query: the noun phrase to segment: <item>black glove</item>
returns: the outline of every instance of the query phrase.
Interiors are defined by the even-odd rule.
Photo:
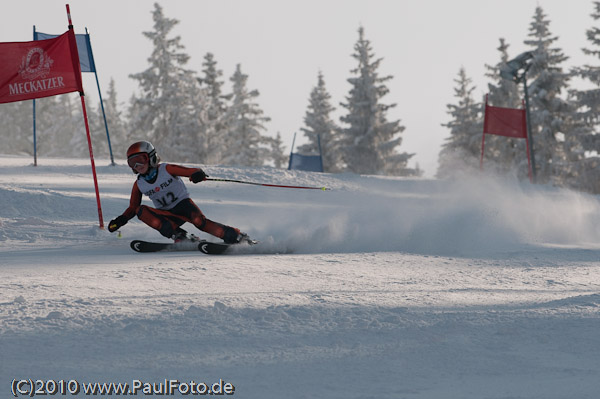
[[[205,180],[208,177],[202,169],[199,169],[191,175],[189,179],[194,183],[198,183]]]
[[[127,224],[128,220],[124,215],[120,215],[114,219],[109,222],[108,229],[110,233],[114,232],[126,224]]]

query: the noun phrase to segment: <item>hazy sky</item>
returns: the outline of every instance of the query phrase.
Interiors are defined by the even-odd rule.
[[[550,21],[550,30],[558,39],[557,44],[569,58],[565,67],[587,64],[599,65],[600,60],[582,55],[581,47],[589,47],[585,31],[595,24],[590,15],[595,9],[591,0],[203,0],[161,0],[165,15],[180,21],[172,33],[180,36],[191,59],[187,68],[201,72],[203,56],[208,52],[213,52],[229,91],[229,80],[238,62],[249,77],[248,88],[260,90],[258,102],[271,121],[267,126],[270,135],[280,132],[288,151],[294,134],[302,127],[310,92],[316,84],[318,71],[322,71],[336,111],[334,115],[337,122],[344,110],[338,103],[345,102],[350,86],[347,80],[356,64],[351,55],[361,25],[377,57],[384,58],[378,73],[395,77],[388,84],[390,92],[382,102],[398,105],[388,113],[388,120],[400,120],[405,129],[401,151],[416,153],[411,164],[419,163],[429,177],[435,173],[440,146],[450,133],[441,124],[449,121],[446,104],[454,103],[455,80],[462,65],[477,88],[475,92],[478,97],[487,93],[486,64],[495,65],[499,59],[499,38],[507,39],[511,58],[528,49],[524,44],[537,5],[542,6]],[[152,30],[153,0],[69,0],[76,33],[83,33],[88,28],[102,89],[105,94],[111,77],[115,80],[120,101],[126,103],[137,88],[136,82],[127,76],[147,69],[152,44],[141,32]],[[33,25],[43,33],[63,33],[67,28],[65,0],[2,1],[3,22],[0,26],[0,42],[32,41]],[[84,75],[85,95],[97,106],[97,91],[93,74]],[[297,144],[305,141],[299,132]]]

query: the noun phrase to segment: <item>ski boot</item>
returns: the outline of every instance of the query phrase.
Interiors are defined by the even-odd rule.
[[[199,242],[200,240],[196,235],[190,234],[186,231],[180,228],[178,228],[175,232],[171,238],[174,240],[174,243],[195,242]]]
[[[234,243],[246,243],[250,245],[254,245],[258,243],[258,241],[256,240],[251,239],[246,233],[240,232],[236,238],[236,242]]]

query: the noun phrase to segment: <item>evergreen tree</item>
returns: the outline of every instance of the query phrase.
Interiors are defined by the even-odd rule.
[[[87,100],[86,103],[86,107],[88,115],[88,119],[93,148],[93,153],[96,158],[109,158],[108,138],[107,138],[105,125],[100,102],[98,102],[97,106],[94,106],[91,101]],[[83,126],[83,135],[85,142],[86,154],[90,154],[87,148],[87,140],[85,130],[85,126]]]
[[[101,108],[99,102],[96,107],[89,97],[86,101],[86,110],[90,132],[94,157],[99,158],[104,158],[109,159],[108,141]],[[89,158],[89,149],[85,124],[81,103],[81,99],[77,93],[73,93],[70,98],[73,111],[74,136],[72,139],[72,145],[77,157]]]
[[[593,88],[589,89],[572,91],[580,108],[579,116],[591,126],[600,124],[600,66],[585,65],[585,66],[574,69],[574,73],[592,84]],[[600,28],[596,27],[592,27],[586,31],[587,38],[592,48],[584,48],[583,53],[600,59]],[[600,20],[600,1],[594,1],[595,11],[591,14],[592,18],[596,21]]]
[[[281,135],[278,131],[276,138],[267,137],[268,142],[270,146],[270,157],[272,160],[275,168],[283,168],[288,166],[289,160],[289,156],[285,154],[284,150],[285,151],[281,137]]]
[[[207,53],[204,58],[203,67],[203,77],[198,80],[206,93],[206,112],[203,125],[200,133],[199,142],[201,146],[203,155],[203,163],[216,164],[220,163],[226,148],[227,125],[225,119],[227,108],[226,100],[229,98],[222,93],[222,89],[224,82],[220,79],[223,74],[223,72],[217,68],[217,64],[212,53]]]
[[[75,95],[71,93],[58,96],[36,99],[36,150],[38,156],[73,157],[87,156],[87,144],[83,119],[79,98],[74,102]],[[32,101],[3,104],[0,108],[0,118],[3,122],[0,132],[0,143],[3,152],[17,154],[33,154],[33,112]]]
[[[37,121],[37,144],[39,156],[56,157],[81,157],[84,155],[83,148],[83,142],[77,142],[77,130],[75,108],[70,93],[57,96],[45,98],[36,100],[36,112],[38,116]],[[84,122],[80,119],[82,126]]]
[[[29,154],[33,154],[33,126],[32,101],[22,101],[18,102],[0,104],[0,119],[2,122],[0,125],[0,152],[6,154]]]
[[[126,123],[122,114],[121,105],[118,101],[116,88],[114,79],[111,78],[108,90],[104,98],[104,109],[106,116],[113,154],[115,161],[124,159],[128,146],[131,144],[130,141]],[[103,132],[105,133],[103,120],[102,123]],[[101,111],[100,106],[98,112],[99,114]]]
[[[240,64],[238,64],[231,80],[233,84],[232,102],[227,112],[226,120],[229,131],[227,138],[227,152],[223,156],[222,163],[226,165],[249,166],[261,166],[270,158],[270,150],[266,147],[270,141],[260,133],[266,129],[264,124],[271,119],[265,116],[255,100],[259,95],[258,90],[248,90],[247,85],[248,76],[242,73]]]
[[[496,83],[488,83],[489,97],[489,102],[496,106],[511,108],[523,108],[523,95],[520,91],[518,84],[511,80],[504,79],[500,75],[501,68],[505,66],[509,59],[508,52],[508,45],[503,38],[499,38],[500,45],[497,49],[500,54],[500,60],[496,65],[492,66],[486,65],[487,72],[486,76]]]
[[[595,193],[600,193],[600,157],[596,154],[600,153],[600,135],[598,129],[600,122],[600,66],[585,65],[574,69],[573,73],[591,84],[591,88],[580,90],[573,90],[571,93],[577,108],[573,130],[580,139],[582,150],[595,155],[587,157],[577,164],[576,172],[577,178],[570,186]],[[583,48],[583,53],[600,59],[600,28],[593,27],[587,30],[586,34],[592,48]],[[595,21],[600,20],[600,1],[594,1],[594,11],[591,15]]]
[[[129,145],[134,142],[141,140],[151,140],[151,137],[143,132],[141,128],[145,116],[143,110],[144,106],[138,100],[136,94],[132,94],[129,99],[127,108],[126,109],[126,114],[125,121],[128,134],[128,139]]]
[[[193,72],[184,68],[189,59],[178,36],[170,38],[170,32],[179,21],[165,17],[161,6],[155,2],[153,14],[154,31],[142,33],[154,44],[153,52],[148,60],[150,65],[145,71],[129,76],[138,81],[141,91],[140,96],[134,97],[130,112],[132,116],[132,131],[136,140],[146,139],[151,140],[165,159],[176,159],[182,161],[197,161],[199,152],[196,134],[199,130],[197,102],[200,94],[198,84]]]
[[[89,152],[86,130],[78,93],[69,93],[57,96],[36,99],[36,149],[38,157],[89,157]],[[33,154],[33,112],[32,101],[3,104],[0,108],[0,120],[4,121],[0,129],[0,143],[3,152],[11,154]],[[88,106],[87,110],[95,154],[102,153],[96,149],[102,148],[102,137],[93,133],[94,122],[98,117],[88,100]]]
[[[58,96],[54,97],[49,97],[36,99],[36,144],[38,157],[45,156],[52,156],[54,153],[52,146],[59,141],[60,126],[56,123],[61,123],[59,115],[54,112],[62,112],[57,109]]]
[[[65,99],[65,107],[70,108],[72,117],[71,120],[72,126],[71,128],[72,136],[69,143],[70,149],[70,156],[84,158],[89,157],[89,148],[83,111],[80,97],[78,93],[72,93],[67,95],[69,100]],[[101,114],[96,113],[95,108],[92,101],[88,98],[86,102],[86,110],[92,145],[93,153],[95,157],[108,157],[108,148],[107,141]]]
[[[487,135],[485,139],[485,146],[484,161],[486,170],[494,168],[501,173],[507,173],[515,170],[521,178],[526,178],[529,172],[527,150],[525,140],[491,135]],[[500,76],[500,70],[505,66],[508,61],[508,46],[503,38],[500,38],[500,46],[497,48],[500,53],[500,61],[494,66],[486,65],[487,71],[486,76],[495,83],[488,83],[488,104],[492,106],[523,109],[523,96],[519,89],[519,85],[512,80],[505,79]]]
[[[450,135],[442,146],[439,156],[438,177],[445,178],[453,176],[463,172],[473,171],[479,169],[479,161],[483,128],[482,109],[482,104],[475,101],[472,94],[476,87],[472,85],[472,80],[468,77],[463,66],[459,71],[458,77],[455,81],[457,85],[455,89],[455,96],[458,104],[447,104],[448,112],[452,118],[450,122],[441,125],[450,128]]]
[[[414,170],[406,169],[407,162],[415,154],[397,153],[396,149],[401,143],[402,139],[399,135],[406,129],[397,121],[388,122],[386,117],[387,111],[396,105],[381,104],[381,100],[390,91],[385,84],[392,76],[380,77],[377,72],[382,59],[373,60],[373,51],[369,41],[364,38],[364,29],[360,26],[358,40],[354,47],[355,52],[353,56],[358,62],[357,68],[351,71],[356,75],[348,80],[352,87],[346,99],[347,103],[340,104],[348,111],[340,120],[348,126],[342,130],[341,155],[346,165],[346,169],[355,173],[370,174],[404,175],[413,174]]]
[[[532,135],[534,139],[534,151],[537,173],[537,180],[540,184],[552,181],[559,184],[565,181],[569,163],[579,160],[583,154],[578,149],[577,138],[573,134],[569,134],[573,115],[573,108],[568,101],[560,97],[568,90],[569,73],[563,71],[561,65],[567,58],[560,49],[553,46],[557,38],[552,35],[549,29],[550,23],[542,9],[539,5],[535,11],[528,35],[529,39],[523,42],[530,47],[534,55],[527,76],[529,87],[530,110]]]
[[[319,71],[317,85],[310,94],[309,105],[305,115],[304,122],[306,127],[301,129],[310,142],[306,144],[298,147],[298,151],[303,154],[308,155],[319,154],[319,137],[324,172],[336,172],[340,170],[340,155],[337,136],[340,128],[331,119],[330,115],[335,109],[330,103],[331,97],[326,89],[323,75]]]

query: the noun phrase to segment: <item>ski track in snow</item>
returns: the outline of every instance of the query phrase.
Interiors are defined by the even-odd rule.
[[[44,159],[34,168],[26,157],[0,156],[0,343],[0,397],[8,397],[12,378],[42,378],[129,382],[134,378],[156,383],[168,378],[213,382],[221,378],[236,385],[235,398],[597,398],[600,391],[600,219],[599,197],[485,177],[446,181],[306,173],[268,168],[250,169],[203,166],[212,177],[291,185],[328,186],[332,191],[279,189],[213,182],[188,185],[193,199],[210,219],[237,226],[262,242],[257,247],[241,249],[239,254],[212,257],[190,252],[139,254],[129,250],[130,239],[165,240],[135,219],[122,228],[122,238],[99,229],[90,168],[85,160]],[[109,166],[101,159],[97,164],[105,223],[125,210],[134,177],[126,166]],[[207,238],[190,226],[189,231]]]

